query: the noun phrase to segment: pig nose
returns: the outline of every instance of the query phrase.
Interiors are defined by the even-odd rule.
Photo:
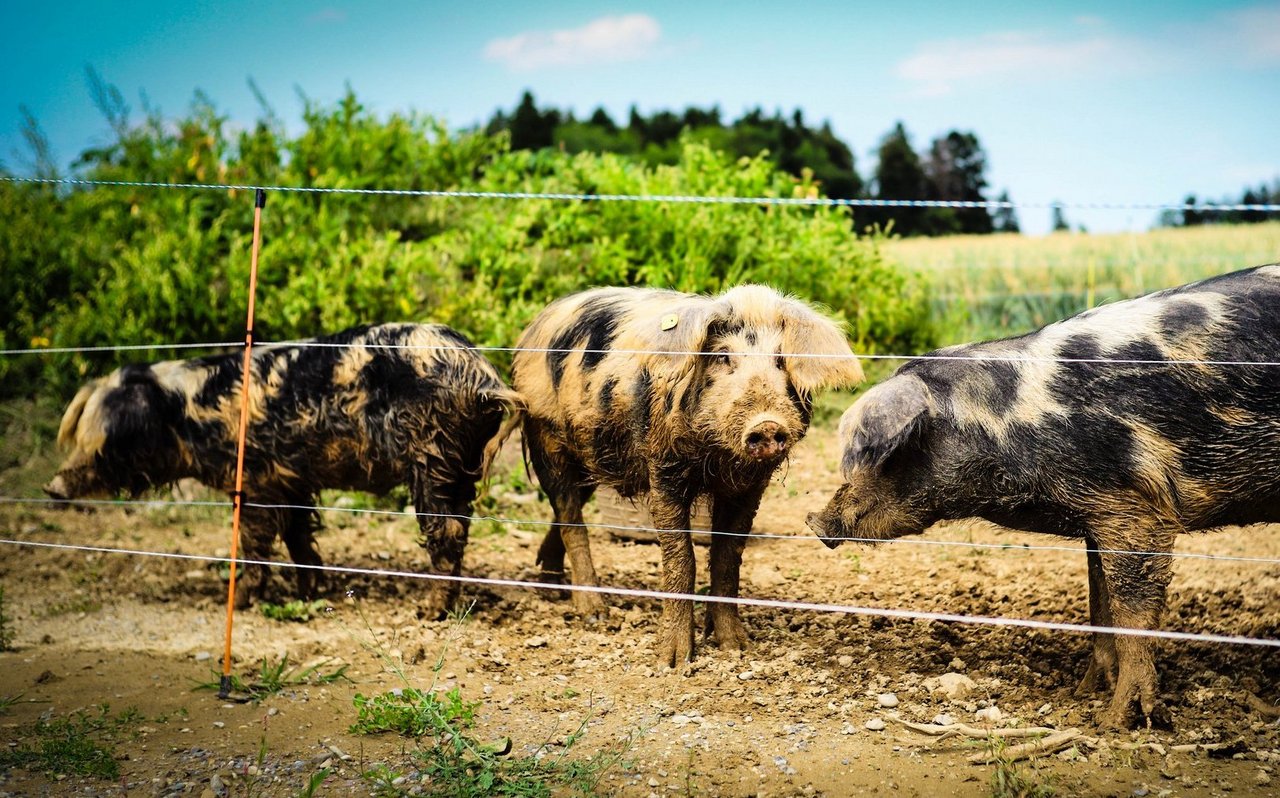
[[[46,485],[41,489],[51,498],[57,500],[65,500],[69,498],[67,491],[65,482],[59,474],[56,476]]]
[[[744,439],[746,449],[749,455],[758,460],[772,459],[783,455],[787,450],[790,441],[788,433],[777,422],[767,421],[758,425],[748,432]]]
[[[841,538],[831,534],[823,517],[819,513],[811,512],[806,515],[806,525],[821,541],[825,545],[830,549],[835,549],[844,542]]]

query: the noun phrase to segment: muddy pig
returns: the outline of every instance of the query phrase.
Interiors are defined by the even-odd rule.
[[[1087,552],[1091,624],[1154,630],[1165,606],[1175,534],[1225,525],[1280,521],[1280,366],[1261,364],[1280,360],[1280,263],[1225,275],[1094,309],[1022,337],[953,347],[932,354],[946,358],[913,360],[856,401],[840,420],[843,484],[822,512],[810,514],[807,525],[832,548],[847,538],[882,540],[921,532],[938,520],[978,517],[1012,528],[1084,539]],[[1148,719],[1157,708],[1157,677],[1150,637],[1095,635],[1092,660],[1077,693],[1112,687],[1112,700],[1098,722],[1115,727],[1127,725],[1135,700]]]
[[[642,288],[595,289],[564,298],[547,307],[521,335],[513,365],[513,386],[528,406],[522,423],[528,458],[554,508],[554,523],[537,553],[546,581],[561,582],[567,550],[573,584],[597,585],[581,509],[599,483],[611,486],[626,498],[645,495],[661,542],[663,591],[690,594],[695,586],[695,562],[688,528],[691,504],[702,494],[711,497],[712,530],[731,534],[713,536],[710,552],[711,591],[716,596],[738,596],[741,555],[759,503],[772,475],[807,431],[814,391],[859,382],[863,374],[839,325],[802,302],[763,286],[747,285],[711,297]],[[657,649],[660,661],[671,666],[691,658],[694,646],[693,607],[688,601],[665,600]],[[735,604],[711,603],[705,629],[724,649],[741,650],[748,641]],[[599,594],[574,591],[575,608],[591,617],[605,609]]]
[[[491,364],[460,334],[442,325],[389,324],[359,327],[308,342],[256,348],[253,353],[249,424],[245,457],[241,549],[246,559],[269,560],[276,537],[281,537],[294,563],[318,567],[322,562],[312,537],[320,525],[315,505],[320,489],[348,489],[382,493],[407,484],[419,516],[420,528],[436,573],[459,575],[483,452],[516,399]],[[228,493],[234,489],[243,353],[124,367],[81,388],[64,413],[57,440],[71,452],[45,490],[52,497],[68,499],[122,492],[133,495],[189,477]],[[262,596],[270,577],[267,567],[250,565],[236,588],[237,604],[247,605],[252,595]],[[433,581],[426,615],[440,616],[459,594],[457,582]],[[297,568],[297,589],[304,597],[313,593],[318,570]]]

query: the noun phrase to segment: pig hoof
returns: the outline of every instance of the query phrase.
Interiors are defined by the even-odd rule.
[[[598,594],[579,591],[575,591],[573,600],[575,613],[581,617],[585,623],[593,625],[604,619],[607,615],[607,609],[603,600]]]
[[[562,570],[544,570],[539,571],[539,581],[544,584],[558,585],[565,584],[565,572]]]

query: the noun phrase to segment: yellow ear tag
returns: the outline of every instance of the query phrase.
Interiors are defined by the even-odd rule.
[[[678,325],[678,316],[675,314],[670,314],[663,317],[661,321],[661,330],[666,331],[673,329]]]

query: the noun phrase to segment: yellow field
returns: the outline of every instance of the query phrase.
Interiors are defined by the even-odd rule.
[[[1280,261],[1280,221],[1258,224],[1159,229],[1141,233],[1102,234],[1058,233],[1041,237],[1006,235],[903,239],[887,242],[883,248],[890,257],[934,278],[935,311],[945,316],[945,343],[1024,332],[1104,302],[1133,296],[1230,271]]]

